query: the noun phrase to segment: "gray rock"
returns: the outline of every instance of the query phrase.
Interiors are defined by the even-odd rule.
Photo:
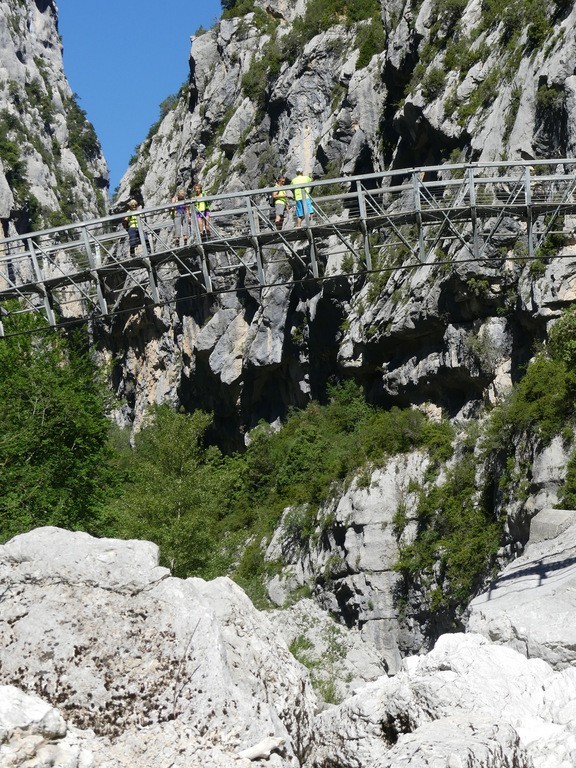
[[[227,578],[206,583],[199,579],[173,579],[164,568],[159,568],[157,548],[150,543],[101,540],[49,527],[18,536],[0,548],[0,575],[3,586],[3,611],[0,617],[1,683],[13,685],[56,706],[72,725],[83,731],[90,727],[101,740],[111,736],[121,744],[126,766],[149,738],[157,743],[149,759],[167,749],[174,755],[174,767],[188,765],[177,745],[189,734],[196,752],[210,751],[210,743],[231,754],[255,746],[265,735],[285,740],[281,766],[293,766],[308,737],[316,702],[303,668],[290,655],[266,618],[255,610],[243,592]]]
[[[525,552],[502,571],[487,591],[474,599],[470,605],[468,624],[469,631],[480,633],[494,642],[509,645],[530,658],[536,657],[544,659],[557,670],[573,665],[576,660],[576,631],[572,617],[576,608],[574,589],[576,582],[576,522],[573,511],[544,509],[532,519],[531,536]]]
[[[53,2],[36,2],[25,0],[17,4],[0,2],[0,45],[3,53],[0,67],[0,110],[3,114],[5,139],[15,147],[20,165],[17,172],[17,182],[10,190],[6,168],[0,166],[0,218],[10,220],[9,233],[14,235],[16,223],[21,227],[31,226],[26,204],[34,197],[42,207],[37,210],[40,225],[48,225],[45,215],[59,213],[71,207],[70,214],[78,218],[90,219],[104,214],[107,206],[108,170],[98,142],[88,121],[80,115],[63,68],[62,47],[58,31],[57,8]],[[80,143],[90,144],[89,150],[76,156]],[[13,178],[16,169],[12,168],[8,178]],[[80,142],[78,132],[84,133]]]
[[[318,715],[307,767],[317,768],[331,762],[349,768],[371,765],[387,768],[403,765],[431,766],[481,766],[485,768],[512,765],[522,768],[550,768],[561,765],[568,768],[576,755],[576,734],[571,714],[576,703],[575,669],[555,672],[542,660],[529,660],[511,649],[493,645],[479,635],[443,635],[430,654],[406,659],[401,672],[395,678],[382,678],[366,686],[341,705]]]

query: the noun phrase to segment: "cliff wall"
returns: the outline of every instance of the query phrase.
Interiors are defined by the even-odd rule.
[[[0,61],[0,213],[5,237],[45,227],[57,226],[72,220],[104,215],[107,209],[108,172],[98,139],[70,87],[64,73],[56,4],[51,0],[20,0],[0,3],[0,43],[2,54]]]
[[[165,202],[179,188],[201,181],[207,194],[272,184],[281,170],[291,175],[299,164],[316,179],[447,162],[571,156],[576,128],[572,97],[576,15],[565,4],[551,3],[547,18],[528,16],[528,3],[515,3],[511,19],[491,3],[403,2],[374,6],[377,13],[359,18],[314,15],[326,4],[257,1],[252,12],[234,16],[233,8],[214,28],[192,39],[189,83],[173,101],[173,107],[151,133],[120,185],[119,207],[133,194],[150,204]],[[324,399],[328,381],[351,376],[363,384],[372,402],[405,404],[431,402],[454,416],[502,393],[530,358],[535,343],[545,338],[547,325],[574,297],[572,249],[567,242],[559,260],[536,269],[516,259],[526,230],[520,222],[505,221],[498,258],[470,264],[461,243],[440,244],[451,265],[385,273],[356,281],[195,298],[196,288],[185,285],[179,296],[167,296],[166,308],[114,322],[102,345],[104,355],[112,361],[121,423],[139,425],[147,404],[167,398],[188,408],[201,407],[222,414],[218,431],[231,445],[242,445],[243,434],[263,418],[270,422],[313,398]]]

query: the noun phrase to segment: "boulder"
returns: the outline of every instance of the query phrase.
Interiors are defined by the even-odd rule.
[[[158,547],[148,542],[105,540],[53,528],[41,528],[13,539],[0,548],[0,576],[3,586],[3,609],[0,618],[0,684],[12,685],[55,706],[71,725],[83,731],[90,729],[98,738],[121,743],[127,766],[148,739],[155,744],[145,765],[156,766],[152,755],[170,753],[174,766],[190,765],[177,755],[197,753],[216,748],[231,754],[252,748],[266,737],[280,739],[282,757],[277,765],[295,766],[307,740],[317,702],[305,670],[292,656],[265,616],[256,611],[242,590],[226,577],[207,583],[200,579],[176,579],[158,565]]]
[[[512,649],[494,645],[480,635],[443,635],[429,655],[406,658],[399,674],[393,678],[382,677],[366,686],[339,706],[317,716],[307,768],[337,765],[341,768],[419,766],[458,766],[535,768],[570,767],[576,757],[576,732],[573,715],[576,704],[576,669],[556,672],[543,660],[529,660]]]

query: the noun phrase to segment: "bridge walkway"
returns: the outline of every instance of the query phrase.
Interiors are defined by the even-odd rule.
[[[170,204],[136,210],[141,245],[130,255],[127,234],[121,225],[126,213],[0,239],[0,317],[23,312],[39,313],[54,327],[68,318],[112,315],[127,292],[138,290],[143,304],[161,304],[176,280],[187,280],[201,292],[216,293],[230,280],[241,279],[252,287],[266,287],[270,281],[270,265],[284,265],[272,282],[291,282],[295,276],[323,279],[329,258],[333,269],[344,276],[363,271],[370,272],[402,262],[431,263],[453,251],[455,243],[476,261],[491,257],[506,240],[510,220],[523,230],[526,259],[537,259],[548,238],[557,243],[573,237],[576,212],[576,159],[448,165],[398,170],[308,183],[315,215],[306,214],[300,227],[290,212],[283,230],[276,230],[268,201],[271,188],[205,196],[211,202],[210,236],[203,241],[194,215],[192,243],[174,245]]]

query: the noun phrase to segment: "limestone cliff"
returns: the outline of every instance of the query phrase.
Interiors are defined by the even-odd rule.
[[[576,15],[566,2],[514,2],[505,13],[492,0],[348,3],[357,15],[314,16],[324,3],[257,0],[235,4],[215,27],[192,39],[189,83],[169,102],[171,109],[150,133],[121,183],[117,206],[134,195],[149,204],[164,203],[179,189],[200,180],[209,194],[271,184],[280,169],[292,174],[300,164],[317,179],[362,173],[447,162],[568,156],[573,153],[576,134],[573,73]],[[110,368],[117,399],[116,420],[137,430],[149,403],[167,401],[190,410],[201,408],[215,412],[217,438],[228,447],[241,447],[250,429],[262,418],[271,423],[314,398],[324,400],[330,381],[352,378],[362,384],[369,401],[385,405],[416,405],[433,416],[443,412],[459,425],[478,417],[484,405],[498,401],[521,374],[550,325],[576,296],[574,244],[565,240],[537,269],[518,257],[527,235],[522,221],[510,218],[501,223],[500,247],[482,261],[469,260],[458,238],[440,248],[443,262],[401,271],[402,251],[393,264],[374,260],[381,272],[350,280],[256,289],[229,278],[219,285],[227,292],[203,295],[190,283],[162,296],[163,305],[142,311],[128,293],[120,299],[115,317],[94,328],[95,345]],[[404,506],[409,537],[417,506],[410,487],[425,483],[426,458],[412,454],[369,476],[368,488],[355,484],[323,512],[330,521],[314,548],[294,553],[279,531],[267,554],[273,560],[284,547],[283,578],[270,583],[270,594],[280,604],[293,587],[314,586],[316,600],[373,640],[390,668],[398,669],[401,655],[425,646],[416,605],[401,626],[393,602],[398,538],[393,529],[397,510]],[[509,504],[510,521],[499,557],[506,559],[522,548],[531,516],[557,501],[566,466],[566,446],[557,442],[545,450],[530,445],[523,465],[529,490]],[[54,143],[72,164],[64,117],[59,113]],[[30,6],[30,18],[54,23],[54,6]],[[34,66],[41,71],[35,58],[21,76],[24,90]],[[0,194],[20,200],[18,188],[1,186]],[[272,259],[266,266],[267,278],[279,277]],[[13,96],[8,112],[15,116],[20,102]],[[43,119],[37,106],[27,108],[36,121]],[[45,205],[58,204],[57,189]]]
[[[375,17],[363,6],[365,19],[343,17],[317,20],[314,4],[256,0],[252,11],[234,16],[234,8],[214,28],[192,39],[189,83],[172,102],[173,108],[151,133],[120,185],[119,206],[133,193],[151,204],[165,202],[176,189],[200,180],[209,194],[271,184],[280,170],[291,172],[300,164],[317,179],[460,160],[570,156],[576,135],[572,100],[576,13],[564,3],[551,2],[547,17],[528,15],[528,3],[515,3],[511,18],[492,3],[442,1],[374,3]],[[356,377],[374,402],[406,404],[431,401],[454,415],[502,392],[530,357],[535,341],[545,338],[547,325],[574,296],[572,257],[552,264],[539,274],[516,262],[459,263],[457,244],[447,254],[454,264],[450,269],[387,273],[369,280],[247,295],[194,299],[192,288],[177,314],[171,302],[147,319],[138,316],[112,326],[111,342],[104,341],[105,354],[114,360],[121,422],[139,424],[147,403],[167,398],[188,408],[202,407],[226,416],[218,426],[231,444],[241,445],[243,433],[263,418],[270,421],[324,393],[330,377]],[[511,222],[501,246],[511,250],[522,234],[519,224]]]
[[[59,225],[75,219],[104,215],[107,207],[108,171],[95,132],[73,94],[64,74],[62,56],[62,45],[58,31],[57,7],[53,0],[21,0],[0,2],[0,134],[0,212],[5,236],[40,228]]]
[[[293,172],[299,164],[317,179],[375,171],[463,161],[568,157],[574,153],[576,130],[572,66],[576,44],[576,10],[559,0],[545,4],[516,1],[506,12],[491,1],[469,0],[382,3],[376,15],[317,19],[316,9],[326,4],[256,0],[250,12],[232,10],[212,29],[192,39],[189,83],[173,101],[173,108],[153,130],[120,185],[119,206],[134,194],[150,204],[164,203],[175,190],[200,180],[209,194],[271,184],[279,171]],[[148,403],[165,401],[215,412],[219,440],[230,446],[242,446],[246,433],[262,418],[272,423],[290,408],[325,398],[328,382],[350,377],[362,384],[369,400],[378,404],[417,405],[433,415],[442,411],[460,423],[476,417],[485,405],[499,401],[521,374],[539,342],[546,339],[549,325],[575,297],[573,243],[566,241],[537,268],[516,257],[522,251],[526,227],[518,220],[501,222],[500,248],[483,261],[470,261],[461,241],[442,244],[442,265],[389,271],[352,281],[235,292],[196,298],[192,289],[145,314],[136,312],[115,320],[98,341],[104,357],[112,362],[120,422],[138,427]],[[371,479],[379,494],[353,490],[325,513],[333,520],[317,548],[303,554],[288,551],[283,583],[271,583],[271,593],[280,604],[291,586],[314,585],[318,601],[375,640],[391,668],[397,668],[401,652],[420,649],[422,626],[415,612],[399,627],[393,604],[397,544],[392,533],[394,513],[406,502],[409,523],[416,506],[408,491],[411,479],[420,483],[425,464],[415,456]],[[528,496],[509,503],[510,523],[501,557],[509,557],[525,543],[530,517],[546,505],[556,503],[566,464],[565,446],[557,444],[550,455],[531,446],[524,465],[530,478]],[[286,543],[279,540],[268,553],[273,559]],[[392,265],[375,259],[376,268]],[[270,263],[266,276],[276,276]]]

